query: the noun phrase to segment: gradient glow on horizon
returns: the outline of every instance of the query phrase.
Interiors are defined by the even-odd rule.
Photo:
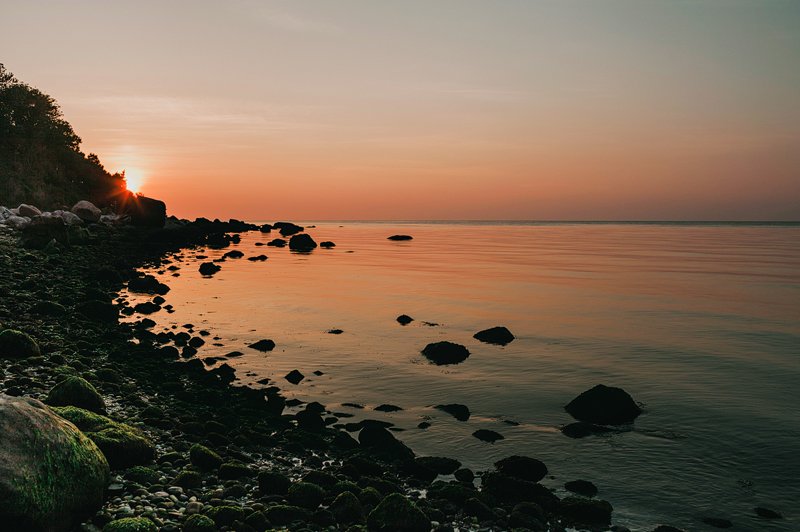
[[[255,219],[585,219],[798,220],[800,210],[800,2],[789,0],[436,1],[174,2],[51,2],[8,0],[1,4],[0,61],[20,78],[56,98],[89,152],[97,153],[108,170],[135,173],[143,194],[166,200],[171,215]]]

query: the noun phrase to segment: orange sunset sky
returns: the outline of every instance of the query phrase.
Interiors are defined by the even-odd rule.
[[[146,195],[166,200],[171,215],[250,219],[561,219],[800,220],[800,2],[793,0],[402,1],[192,2],[133,2],[4,0],[0,6],[0,60],[19,78],[55,97],[83,142],[82,150],[97,153],[110,171],[126,170]]]

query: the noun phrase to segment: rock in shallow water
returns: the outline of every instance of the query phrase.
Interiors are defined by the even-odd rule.
[[[100,507],[103,500],[103,493],[109,478],[108,464],[97,446],[70,423],[55,414],[39,401],[27,398],[14,398],[0,394],[0,433],[2,437],[0,448],[0,522],[5,530],[38,530],[55,532],[70,530]]]
[[[396,319],[397,322],[404,326],[415,320],[409,316],[404,314],[399,316]]]
[[[272,340],[268,339],[263,339],[251,344],[249,344],[248,347],[260,351],[265,352],[272,351],[275,347],[276,344]]]
[[[393,241],[408,241],[413,239],[413,237],[409,235],[393,235],[389,237],[386,239]]]
[[[514,335],[505,327],[499,326],[478,332],[473,337],[481,342],[498,345],[506,345],[515,339]]]
[[[467,421],[470,416],[470,412],[469,408],[465,405],[459,404],[445,404],[441,405],[436,405],[435,408],[439,410],[443,411],[451,415],[455,418],[460,421]]]
[[[603,425],[615,425],[633,422],[642,412],[629,394],[620,388],[610,387],[600,384],[582,393],[565,406],[565,410],[576,419],[581,421]]]
[[[201,264],[199,268],[199,272],[204,276],[209,276],[213,275],[221,270],[220,266],[214,263],[210,262],[206,262]]]
[[[292,236],[289,242],[289,246],[290,250],[303,252],[307,252],[311,251],[317,247],[317,244],[310,235],[303,233]]]
[[[498,471],[507,475],[532,482],[538,482],[546,476],[548,472],[546,465],[540,460],[524,456],[515,455],[497,461],[494,465]]]
[[[306,377],[296,369],[288,373],[284,378],[291,383],[296,385]]]
[[[421,351],[423,355],[437,365],[459,364],[469,357],[470,352],[462,345],[447,341],[442,341],[429,344]]]

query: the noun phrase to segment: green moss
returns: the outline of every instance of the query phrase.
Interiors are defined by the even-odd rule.
[[[84,409],[72,406],[66,406],[64,407],[53,407],[52,410],[65,419],[71,422],[83,432],[93,432],[101,430],[110,426],[118,424],[107,417],[94,413]]]
[[[135,466],[128,469],[125,473],[125,477],[128,479],[143,485],[153,484],[158,482],[160,477],[160,473],[151,468],[143,466]]]
[[[298,482],[291,485],[288,491],[287,498],[292,504],[309,509],[316,509],[321,503],[324,498],[325,494],[324,490],[318,485],[308,482]]]
[[[173,481],[172,484],[186,489],[199,488],[202,484],[202,477],[198,472],[189,470],[182,470]]]
[[[330,509],[339,524],[343,525],[347,525],[364,522],[365,516],[363,507],[357,497],[351,491],[346,491],[338,495],[331,505]]]
[[[228,463],[224,463],[219,467],[218,476],[220,480],[234,480],[252,476],[253,472],[244,464],[237,462],[230,462]]]
[[[157,527],[151,520],[141,517],[127,517],[110,522],[103,527],[103,532],[159,532]]]
[[[381,502],[369,515],[367,520],[368,530],[375,531],[422,532],[429,532],[431,526],[430,521],[422,511],[401,494],[393,493],[384,498]]]
[[[10,358],[14,359],[25,358],[32,356],[37,356],[41,354],[38,344],[30,336],[23,332],[11,329],[7,329],[0,332],[0,358]]]
[[[235,521],[242,521],[244,518],[244,511],[242,508],[234,506],[218,506],[211,508],[207,515],[215,522],[217,526],[231,525]]]
[[[80,377],[76,376],[70,376],[54,386],[48,395],[47,399],[47,403],[54,406],[76,406],[97,413],[102,413],[105,409],[105,404],[103,399],[91,383]]]
[[[207,447],[199,444],[194,444],[190,449],[190,460],[192,464],[204,470],[213,470],[218,468],[222,463],[222,459],[218,454]]]
[[[216,532],[217,528],[213,520],[205,515],[195,514],[188,517],[184,523],[183,528],[183,532]]]

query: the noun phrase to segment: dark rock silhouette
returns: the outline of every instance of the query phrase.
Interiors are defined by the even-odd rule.
[[[455,418],[460,421],[467,421],[470,416],[470,412],[469,408],[465,405],[459,404],[444,404],[440,405],[436,405],[435,408],[439,410],[443,411],[451,415]]]
[[[305,377],[301,372],[296,369],[288,373],[284,378],[289,382],[295,385],[302,381]]]
[[[273,227],[269,224],[264,224],[259,227],[259,231],[262,233],[270,233]]]
[[[267,243],[267,246],[278,247],[285,247],[287,243],[285,239],[276,238]]]
[[[392,412],[400,411],[404,410],[400,407],[395,405],[387,404],[382,404],[374,408],[374,410],[384,412]]]
[[[199,272],[204,276],[211,276],[215,274],[221,270],[220,266],[212,262],[206,262],[201,264],[199,268]]]
[[[514,335],[506,328],[501,326],[495,327],[478,332],[472,337],[482,342],[498,345],[506,345],[515,339]]]
[[[725,518],[715,517],[704,517],[700,519],[703,523],[716,528],[727,529],[733,527],[733,523],[729,520]]]
[[[571,438],[577,439],[596,434],[608,433],[614,431],[611,428],[580,421],[563,426],[560,430],[563,434]]]
[[[404,326],[414,321],[414,319],[407,315],[404,314],[399,316],[396,319],[397,322]]]
[[[389,237],[386,239],[393,241],[406,241],[411,240],[414,238],[412,236],[408,235],[393,235]]]
[[[289,222],[277,222],[273,224],[273,228],[278,230],[282,236],[290,236],[298,233],[303,231],[305,229],[303,227]]]
[[[154,276],[146,274],[134,277],[128,282],[128,290],[136,293],[155,294],[164,295],[169,292],[170,288],[165,284],[158,281]]]
[[[423,355],[437,365],[459,364],[469,357],[470,353],[464,346],[447,341],[442,341],[429,344],[421,351]]]
[[[335,247],[336,245],[334,242],[330,241],[324,241],[319,244],[321,248],[329,249]]]
[[[84,379],[77,376],[71,376],[63,380],[51,389],[47,397],[47,404],[54,406],[73,406],[101,414],[105,412],[105,402],[94,386]]]
[[[493,443],[497,441],[505,439],[502,435],[494,431],[485,429],[480,429],[471,434],[475,437],[485,442]]]
[[[247,261],[258,262],[262,262],[267,260],[269,258],[265,255],[261,254],[261,255],[254,256],[252,257],[248,257]]]
[[[294,251],[308,252],[311,251],[317,247],[317,243],[313,239],[311,236],[305,233],[300,233],[302,234],[297,234],[291,237],[289,243],[289,248]]]
[[[163,201],[139,195],[129,193],[121,202],[121,213],[129,216],[133,225],[145,227],[161,228],[165,226],[166,220],[166,205]]]
[[[109,479],[109,465],[96,445],[80,431],[37,400],[0,395],[0,432],[2,439],[0,450],[0,515],[3,530],[41,530],[60,532],[71,530],[101,507],[105,490]]]
[[[248,347],[264,352],[272,351],[275,347],[276,344],[272,340],[268,339],[263,339],[251,344],[249,344]]]
[[[400,493],[392,493],[383,499],[368,516],[367,521],[368,530],[379,532],[428,532],[431,528],[431,521],[420,509]]]
[[[615,425],[629,423],[633,421],[641,414],[641,410],[628,393],[620,388],[610,387],[600,384],[582,393],[565,406],[565,410],[576,419],[586,422],[603,425]]]
[[[524,456],[513,455],[495,462],[496,469],[501,473],[524,480],[534,482],[538,482],[544,478],[548,472],[546,465],[540,460]]]
[[[18,359],[27,358],[33,356],[38,356],[41,354],[39,346],[28,334],[17,330],[9,329],[5,329],[0,334],[0,358]]]
[[[776,511],[767,508],[761,507],[755,507],[754,510],[755,514],[759,517],[767,519],[782,519],[783,515]]]
[[[579,479],[580,480],[570,481],[565,483],[564,486],[568,491],[587,497],[594,497],[598,493],[598,489],[592,482]]]
[[[244,253],[238,250],[232,250],[227,252],[222,256],[225,258],[234,258],[232,259],[240,258],[244,257]]]
[[[559,507],[559,511],[565,522],[574,526],[583,527],[590,527],[607,526],[611,524],[611,516],[613,509],[611,505],[607,501],[577,497],[567,497],[562,499]]]
[[[71,209],[71,212],[79,217],[82,221],[90,223],[100,222],[101,212],[99,208],[89,201],[85,200],[78,201]]]

